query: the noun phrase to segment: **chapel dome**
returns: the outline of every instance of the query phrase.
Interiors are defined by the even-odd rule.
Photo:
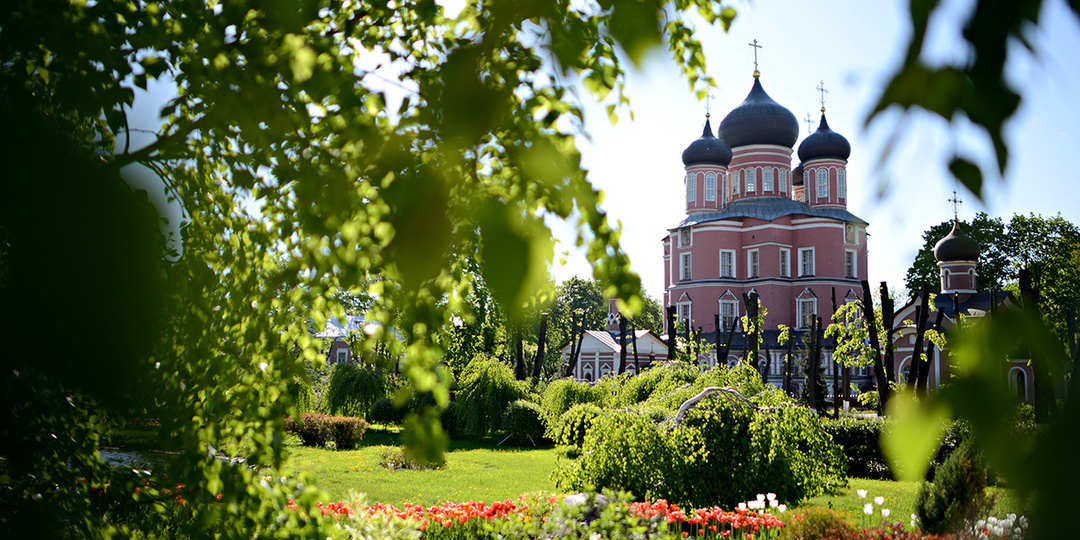
[[[682,160],[685,166],[701,164],[713,164],[726,167],[732,159],[732,150],[724,141],[717,138],[713,135],[710,123],[707,115],[703,132],[700,138],[692,142],[682,153]]]
[[[830,129],[826,120],[823,108],[818,129],[801,143],[798,149],[798,157],[804,162],[817,159],[831,158],[845,160],[850,156],[851,147],[846,138]]]
[[[770,144],[792,148],[797,140],[799,131],[798,122],[790,111],[773,100],[763,89],[759,78],[755,76],[752,89],[743,103],[729,113],[720,124],[717,136],[733,148],[755,144]]]
[[[792,186],[799,186],[804,184],[804,168],[803,163],[799,163],[793,171],[793,177]]]
[[[953,229],[949,234],[937,242],[934,248],[935,259],[939,262],[964,261],[974,261],[978,260],[980,251],[978,243],[964,233],[958,222],[954,221]]]

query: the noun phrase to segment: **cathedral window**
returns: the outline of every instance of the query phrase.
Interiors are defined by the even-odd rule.
[[[751,169],[751,170],[746,171],[746,193],[756,192],[756,171]]]
[[[713,171],[706,174],[705,183],[705,193],[706,201],[716,201],[716,175]]]
[[[799,318],[797,322],[798,328],[810,328],[816,316],[816,309],[817,305],[816,298],[810,298],[797,300],[798,304],[797,314]]]
[[[678,319],[684,328],[689,328],[691,320],[691,302],[679,302],[677,308],[678,306]]]
[[[687,199],[688,203],[692,203],[696,201],[696,175],[692,174],[687,176]]]
[[[845,276],[848,278],[852,278],[856,277],[856,252],[852,250],[845,250]]]
[[[786,195],[788,191],[787,180],[787,170],[779,170],[779,191]]]
[[[741,181],[741,171],[735,171],[734,174],[732,183],[732,195],[739,195],[739,188]]]
[[[838,182],[837,192],[839,198],[846,198],[846,185],[845,172],[843,169],[839,169],[837,178]]]
[[[692,246],[692,227],[685,227],[680,229],[679,230],[679,248],[685,248]]]
[[[951,272],[947,269],[943,271],[943,290],[947,290],[951,289]]]
[[[336,351],[336,363],[346,363],[348,360],[348,348],[338,348]]]
[[[799,248],[800,264],[800,276],[813,276],[815,272],[815,252],[814,248]]]
[[[737,312],[737,301],[733,300],[719,300],[720,310],[721,330],[729,330],[736,324],[738,315]]]
[[[825,169],[819,169],[817,172],[817,199],[828,199],[828,171]]]
[[[780,257],[779,261],[780,275],[782,277],[790,277],[790,250],[782,248],[779,251]]]
[[[763,183],[762,188],[764,192],[769,192],[773,191],[773,169],[769,168],[763,170],[762,183]]]
[[[692,275],[691,268],[692,261],[692,257],[691,253],[683,253],[681,257],[681,263],[680,280],[685,281],[690,280]]]
[[[747,265],[748,263],[748,278],[754,278],[759,277],[759,249],[748,250]]]
[[[735,251],[731,250],[720,250],[720,277],[729,278],[735,278]]]

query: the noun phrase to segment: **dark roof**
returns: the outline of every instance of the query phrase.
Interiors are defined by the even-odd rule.
[[[793,180],[792,185],[804,185],[804,165],[800,162],[793,171]]]
[[[680,228],[706,222],[742,218],[754,218],[771,221],[784,216],[793,215],[802,215],[810,217],[818,217],[865,225],[868,223],[844,209],[834,208],[813,208],[802,202],[783,197],[754,197],[746,199],[738,200],[728,203],[724,210],[717,212],[695,213],[684,219],[676,228]]]
[[[961,294],[959,304],[960,312],[966,316],[977,315],[976,311],[987,313],[991,311],[991,293],[986,291],[967,295]],[[954,301],[954,296],[951,294],[938,294],[935,298],[934,304],[936,309],[942,311],[946,317],[955,320]],[[996,291],[997,297],[996,306],[1001,306],[1010,296],[1009,291]]]
[[[798,121],[790,111],[776,102],[764,91],[759,78],[755,77],[752,89],[743,103],[729,113],[720,124],[717,136],[732,148],[755,144],[772,144],[792,148],[797,140],[799,132]]]
[[[980,249],[978,243],[964,233],[958,222],[954,221],[954,225],[952,230],[948,235],[937,242],[934,248],[935,259],[940,262],[953,261],[978,261]]]
[[[726,143],[713,135],[709,119],[706,116],[706,122],[701,137],[691,143],[682,154],[682,160],[685,166],[697,164],[715,164],[727,167],[732,158],[732,151]]]
[[[849,143],[845,137],[829,128],[823,108],[818,129],[801,143],[798,149],[798,157],[804,162],[816,159],[832,158],[836,159],[847,160],[850,155],[851,148]]]

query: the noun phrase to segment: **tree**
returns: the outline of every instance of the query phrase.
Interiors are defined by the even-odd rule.
[[[4,410],[0,470],[5,479],[0,527],[41,536],[104,536],[131,526],[122,519],[131,507],[184,529],[191,536],[249,537],[253,534],[325,537],[312,493],[297,492],[295,480],[265,482],[285,459],[282,441],[288,382],[304,373],[302,359],[317,360],[319,344],[289,306],[310,305],[315,327],[344,314],[337,290],[371,298],[365,317],[380,324],[358,346],[398,354],[413,389],[446,406],[448,377],[434,335],[460,313],[474,276],[480,275],[509,320],[518,322],[551,257],[547,219],[571,220],[594,263],[594,275],[636,312],[640,287],[584,173],[574,142],[584,116],[569,89],[579,83],[609,105],[613,119],[623,104],[623,57],[638,63],[647,48],[665,39],[692,84],[707,80],[701,48],[684,16],[691,11],[727,28],[735,11],[705,0],[666,3],[620,0],[582,7],[563,2],[469,3],[453,22],[430,0],[385,3],[305,1],[255,7],[243,2],[222,3],[17,0],[0,6],[0,112],[5,120],[3,200],[0,215],[4,258],[0,297]],[[177,449],[169,483],[183,483],[186,506],[139,503],[159,497],[162,484],[113,470],[95,458],[96,443],[112,424],[136,413],[160,418],[162,444]],[[151,207],[119,179],[127,166],[152,168],[185,210],[182,256],[167,260]],[[128,113],[135,92],[153,79],[173,81],[179,93],[162,111],[167,119],[146,147],[129,144]],[[46,322],[67,311],[79,333],[68,360],[41,363],[39,345],[48,341]],[[409,447],[437,459],[445,440],[433,406],[407,419]],[[408,97],[393,109],[381,87],[386,71],[361,68],[372,58],[391,68]],[[97,491],[107,489],[110,506],[98,506]],[[290,497],[302,511],[281,513]],[[220,456],[245,456],[246,463],[216,459]],[[46,202],[55,216],[32,211]]]

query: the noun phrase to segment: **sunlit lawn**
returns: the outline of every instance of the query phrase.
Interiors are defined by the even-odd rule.
[[[384,469],[379,463],[380,454],[397,443],[396,434],[372,429],[364,436],[363,446],[355,450],[341,451],[305,447],[295,444],[290,447],[290,470],[310,473],[319,488],[328,492],[331,500],[342,500],[353,490],[366,494],[368,501],[400,505],[405,502],[430,505],[448,501],[463,501],[474,500],[490,502],[515,498],[519,495],[541,491],[554,492],[555,486],[550,474],[555,470],[558,451],[551,447],[529,448],[507,446],[497,447],[498,439],[452,441],[443,469],[421,471]]]

